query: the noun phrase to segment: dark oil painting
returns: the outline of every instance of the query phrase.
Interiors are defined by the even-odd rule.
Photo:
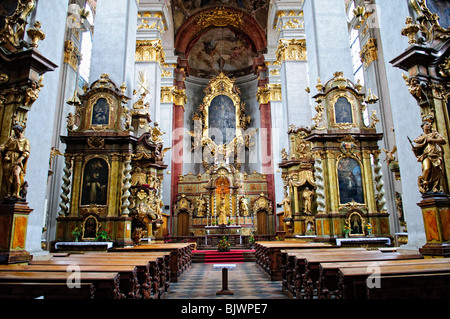
[[[85,165],[83,183],[82,194],[82,198],[81,205],[106,205],[107,194],[108,176],[108,166],[104,159],[96,158],[91,160]]]
[[[345,204],[354,201],[358,203],[364,203],[364,198],[362,181],[361,168],[357,160],[353,158],[347,157],[340,160],[338,164],[338,177],[339,187],[340,203]]]

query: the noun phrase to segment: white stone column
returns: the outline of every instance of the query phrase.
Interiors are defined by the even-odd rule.
[[[349,42],[349,36],[347,26],[347,21],[344,1],[326,0],[305,0],[303,4],[304,21],[306,38],[306,43],[308,55],[309,75],[311,82],[311,96],[314,96],[317,92],[315,85],[319,76],[323,83],[332,77],[335,71],[342,71],[345,78],[350,78],[353,72]]]
[[[410,14],[407,2],[400,1],[376,0],[381,43],[380,49],[385,59],[386,83],[389,89],[388,97],[391,104],[397,150],[397,156],[400,168],[401,181],[404,215],[408,231],[408,244],[401,248],[417,249],[423,246],[426,242],[424,224],[421,209],[416,205],[422,200],[417,183],[418,177],[422,174],[420,165],[413,153],[406,137],[413,139],[423,133],[420,126],[421,122],[420,110],[416,101],[409,92],[402,77],[402,70],[393,67],[388,63],[405,51],[409,47],[408,38],[401,35],[401,31],[405,26],[405,20]]]
[[[42,25],[41,29],[45,32],[46,36],[44,40],[39,42],[38,50],[43,56],[59,66],[54,71],[46,73],[43,78],[43,85],[38,98],[29,112],[25,135],[30,141],[31,152],[27,165],[27,173],[25,179],[29,185],[27,197],[28,206],[34,210],[29,216],[26,243],[26,249],[30,254],[35,255],[42,253],[41,246],[41,239],[47,208],[46,197],[50,152],[52,144],[52,138],[55,133],[53,129],[55,117],[55,111],[60,107],[58,102],[63,69],[61,65],[63,60],[65,28],[68,4],[68,0],[61,1],[40,1],[31,16],[31,20],[27,27],[32,27],[35,21],[40,21]]]
[[[95,30],[93,38],[93,43],[90,76],[90,83],[96,81],[102,73],[106,73],[110,75],[111,80],[119,86],[124,82],[127,87],[126,95],[131,98],[135,79],[134,69],[136,42],[136,37],[138,6],[136,0],[98,0],[96,12]]]

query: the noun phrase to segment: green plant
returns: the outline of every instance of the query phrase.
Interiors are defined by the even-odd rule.
[[[220,241],[219,240],[218,246],[218,250],[219,252],[224,251],[229,251],[230,249],[230,244],[225,236],[224,235]]]
[[[104,228],[100,227],[97,232],[96,240],[99,241],[106,241],[108,237],[108,233],[107,232]]]
[[[253,234],[251,234],[249,238],[249,240],[250,244],[254,244],[255,243],[255,239]]]
[[[78,240],[81,236],[82,235],[82,231],[77,227],[75,227],[75,228],[72,232],[72,236],[76,237],[75,238],[75,241],[79,241]]]

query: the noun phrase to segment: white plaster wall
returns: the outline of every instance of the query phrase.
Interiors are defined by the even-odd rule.
[[[40,244],[46,209],[46,191],[48,168],[53,131],[54,115],[57,105],[59,86],[61,68],[57,67],[53,72],[49,72],[44,75],[43,87],[40,92],[39,97],[33,105],[28,114],[28,120],[25,135],[30,141],[31,151],[27,166],[26,180],[29,185],[27,199],[29,207],[34,210],[29,217],[26,245],[26,250],[34,255],[42,253]],[[64,48],[64,35],[68,0],[59,1],[39,1],[38,6],[32,16],[32,20],[28,27],[33,25],[35,21],[41,21],[42,29],[46,34],[45,40],[40,42],[38,49],[42,55],[57,65],[61,66]]]

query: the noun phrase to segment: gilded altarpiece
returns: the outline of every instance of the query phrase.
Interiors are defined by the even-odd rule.
[[[200,154],[205,173],[180,175],[178,186],[178,197],[174,209],[174,236],[204,236],[210,234],[219,234],[223,233],[247,236],[254,233],[263,235],[274,233],[274,219],[272,202],[268,198],[266,176],[255,171],[251,173],[241,171],[246,155],[246,151],[254,147],[257,129],[250,128],[251,118],[245,111],[245,105],[240,99],[241,92],[232,79],[221,73],[211,80],[205,89],[205,96],[202,103],[193,117],[194,131],[189,132],[192,143],[192,151],[196,154]]]
[[[314,174],[314,165],[315,161],[311,149],[311,143],[304,140],[311,133],[310,129],[302,127],[299,128],[294,125],[290,125],[288,133],[290,144],[290,151],[283,149],[281,154],[282,162],[278,164],[282,171],[282,176],[284,187],[284,196],[281,204],[283,208],[282,218],[283,226],[287,237],[311,235],[315,235],[315,216],[317,211],[316,196],[316,184]]]
[[[385,207],[384,189],[381,172],[380,153],[378,142],[382,137],[382,133],[377,133],[375,128],[378,118],[374,112],[371,117],[370,123],[366,125],[363,118],[363,113],[368,103],[373,103],[377,99],[373,96],[366,96],[362,91],[362,86],[344,78],[342,72],[336,72],[331,80],[323,85],[319,79],[317,84],[318,94],[314,96],[317,104],[312,131],[303,139],[311,144],[311,151],[315,159],[314,170],[316,199],[315,216],[315,234],[322,239],[348,236],[352,237],[373,236],[389,236],[389,215]]]
[[[90,241],[98,238],[97,230],[106,229],[108,239],[118,246],[138,244],[142,237],[163,237],[157,233],[163,222],[161,192],[164,165],[163,160],[165,151],[160,136],[163,134],[156,123],[151,127],[148,107],[138,101],[134,103],[132,108],[128,110],[127,103],[129,98],[124,95],[126,89],[125,85],[119,87],[109,79],[108,74],[102,74],[99,79],[84,89],[84,94],[78,97],[76,93],[68,102],[76,108],[75,114],[69,114],[67,121],[68,135],[60,137],[66,145],[64,173],[59,216],[57,218],[57,230],[56,241],[74,241],[72,231],[77,227],[82,229],[81,240]]]

